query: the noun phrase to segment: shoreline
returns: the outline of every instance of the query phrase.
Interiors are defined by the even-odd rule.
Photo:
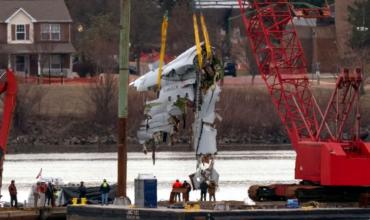
[[[8,146],[7,154],[24,154],[47,153],[108,153],[117,151],[117,144],[107,145],[97,145],[99,144],[91,145],[36,145],[13,144]],[[222,144],[217,147],[219,151],[251,151],[280,150],[293,150],[290,144]],[[163,145],[159,146],[156,152],[191,152],[193,151],[192,147],[188,144],[178,144],[173,146]],[[128,144],[128,152],[142,152],[142,146],[138,144]]]

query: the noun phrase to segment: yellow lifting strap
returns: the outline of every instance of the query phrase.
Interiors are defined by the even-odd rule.
[[[201,46],[199,33],[198,24],[197,18],[195,13],[194,12],[193,17],[194,31],[196,47],[197,51],[198,63],[199,69],[202,69],[203,65],[202,49]]]
[[[163,19],[161,33],[161,46],[160,55],[158,72],[157,79],[157,88],[159,92],[161,85],[161,78],[163,70],[163,66],[165,54],[166,44],[167,33],[168,23],[168,18],[167,11],[163,17]]]
[[[210,60],[212,55],[211,46],[211,45],[208,32],[204,17],[202,13],[201,13],[200,17],[202,29],[203,34],[205,43],[206,50],[207,56],[206,56],[208,60]]]

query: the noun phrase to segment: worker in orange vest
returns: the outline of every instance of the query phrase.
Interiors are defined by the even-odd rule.
[[[173,183],[172,188],[175,189],[182,188],[182,184],[178,179]],[[180,193],[179,192],[175,192],[175,201],[181,201]]]

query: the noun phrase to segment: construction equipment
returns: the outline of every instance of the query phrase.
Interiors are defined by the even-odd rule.
[[[0,131],[0,191],[2,184],[2,178],[4,158],[6,152],[9,132],[16,101],[17,86],[16,79],[13,70],[9,68],[4,72],[0,74],[0,94],[5,94],[3,105],[3,110]]]
[[[362,69],[357,69],[352,72],[348,69],[344,69],[337,80],[335,89],[325,111],[321,110],[311,90],[308,76],[306,59],[293,22],[293,17],[312,18],[322,18],[329,15],[329,10],[327,6],[322,7],[300,8],[302,4],[293,4],[287,0],[249,0],[247,7],[244,0],[238,0],[245,29],[261,75],[267,87],[273,103],[286,130],[296,154],[295,178],[301,180],[300,184],[277,184],[265,186],[251,186],[248,193],[253,200],[275,200],[293,198],[298,198],[302,200],[325,200],[358,201],[359,195],[370,191],[370,143],[363,142],[360,138],[359,88],[362,82]]]

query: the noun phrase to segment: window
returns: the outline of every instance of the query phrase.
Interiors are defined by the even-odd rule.
[[[50,25],[51,27],[51,40],[60,40],[60,33],[61,33],[60,29],[60,25],[58,24],[52,24]]]
[[[48,40],[59,41],[61,37],[61,29],[60,24],[42,24],[41,27],[41,40]]]
[[[47,40],[51,39],[48,37],[50,36],[49,31],[49,25],[47,24],[42,24],[41,27],[41,39],[43,40]]]
[[[61,56],[59,55],[51,55],[50,60],[50,68],[53,69],[58,69],[60,70],[62,66],[62,65],[61,61],[62,63]]]
[[[44,58],[44,62],[42,68],[42,73],[45,74],[51,74],[54,76],[60,76],[60,75],[63,71],[63,63],[62,55],[58,54],[55,54],[51,55],[44,55],[43,60]]]
[[[25,25],[16,25],[16,40],[25,40],[26,38],[26,34]]]

